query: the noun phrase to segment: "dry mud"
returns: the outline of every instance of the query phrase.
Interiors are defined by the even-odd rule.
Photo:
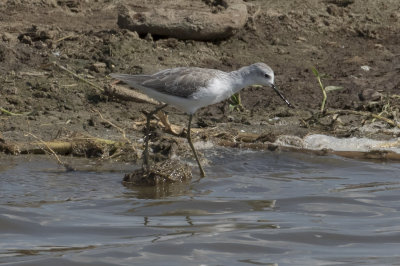
[[[220,69],[228,71],[256,62],[265,62],[275,70],[276,84],[297,109],[289,109],[270,88],[254,87],[244,89],[240,94],[245,111],[230,111],[227,101],[201,109],[194,120],[194,138],[211,146],[215,144],[233,146],[238,143],[263,144],[273,143],[279,136],[289,135],[301,138],[309,134],[318,133],[342,137],[367,137],[377,139],[392,139],[400,135],[398,128],[400,101],[400,2],[396,0],[341,0],[245,1],[248,12],[247,23],[229,39],[210,41],[181,40],[158,35],[142,34],[119,28],[117,24],[119,6],[126,1],[87,0],[83,1],[65,0],[61,1],[49,0],[33,1],[9,0],[0,3],[0,106],[2,110],[0,117],[0,143],[5,153],[31,152],[33,148],[21,148],[18,143],[30,143],[50,152],[44,141],[78,141],[63,153],[89,157],[112,158],[131,161],[139,158],[142,147],[144,119],[143,110],[151,110],[153,105],[138,101],[128,101],[103,92],[113,81],[107,74],[114,72],[138,74],[155,72],[162,69],[180,66],[195,66]],[[185,142],[184,133],[177,129],[176,136],[165,133],[160,123],[154,123],[153,145],[159,161],[175,154],[190,155],[189,147],[180,144]],[[325,114],[320,113],[322,94],[317,80],[312,71],[313,66],[322,74],[324,85],[343,86],[342,90],[329,92]],[[187,116],[169,106],[166,110],[172,125],[186,126]],[[215,13],[220,1],[204,1],[205,9]],[[90,139],[88,148],[81,141],[86,138]],[[117,146],[110,147],[109,140],[117,142]],[[151,6],[156,1],[145,1]],[[134,5],[136,1],[127,1]]]

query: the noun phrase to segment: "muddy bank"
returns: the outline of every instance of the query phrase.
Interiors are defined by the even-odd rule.
[[[0,4],[1,15],[0,64],[1,77],[0,92],[0,139],[4,152],[12,145],[70,139],[78,134],[123,144],[119,150],[93,153],[99,157],[132,161],[139,159],[142,151],[144,118],[142,111],[152,109],[154,105],[142,100],[135,101],[110,93],[111,79],[108,74],[114,72],[141,74],[178,66],[198,66],[228,71],[256,62],[265,62],[274,69],[278,87],[297,108],[290,110],[269,88],[257,87],[246,88],[240,93],[244,111],[234,110],[225,102],[204,108],[198,112],[194,120],[194,138],[197,142],[218,145],[222,142],[272,144],[283,134],[301,138],[314,132],[341,137],[366,137],[376,139],[390,139],[400,137],[398,127],[400,103],[399,47],[400,37],[400,4],[397,0],[375,1],[321,1],[316,0],[283,2],[279,1],[245,1],[248,17],[245,25],[229,38],[215,41],[180,40],[163,36],[132,32],[118,27],[118,4],[125,1],[14,1]],[[167,111],[170,122],[176,129],[176,134],[166,134],[162,123],[154,122],[153,148],[163,159],[171,155],[163,138],[180,145],[172,145],[178,155],[190,157],[189,147],[185,143],[183,128],[187,122],[187,116],[168,106]],[[320,109],[323,95],[319,83],[311,70],[313,66],[319,71],[324,86],[341,86],[342,89],[328,92],[325,113],[321,114]],[[205,4],[211,13],[216,11]],[[88,152],[82,152],[80,156],[88,156]]]

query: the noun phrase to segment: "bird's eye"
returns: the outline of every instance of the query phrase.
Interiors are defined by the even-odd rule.
[[[269,76],[271,75],[266,74],[264,76],[268,79],[272,78]]]

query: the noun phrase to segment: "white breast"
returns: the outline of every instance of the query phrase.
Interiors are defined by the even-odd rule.
[[[230,97],[233,93],[232,89],[232,85],[227,80],[219,78],[215,78],[217,79],[212,80],[207,87],[201,88],[195,93],[193,94],[191,98],[202,103],[201,106],[205,106],[220,102]]]

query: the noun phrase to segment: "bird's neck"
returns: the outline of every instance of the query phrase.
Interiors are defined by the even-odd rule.
[[[232,81],[232,91],[235,93],[239,92],[242,89],[251,85],[253,85],[253,80],[251,76],[251,73],[248,67],[243,67],[238,70],[230,72],[229,73],[230,76]]]

